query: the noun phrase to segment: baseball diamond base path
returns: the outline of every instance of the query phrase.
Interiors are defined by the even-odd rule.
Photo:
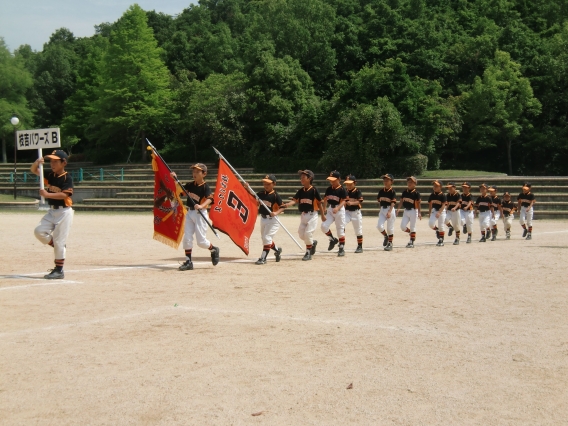
[[[285,248],[282,262],[254,265],[262,246],[257,228],[251,241],[252,253],[248,259],[223,235],[220,242],[222,263],[213,268],[206,250],[195,249],[195,271],[176,271],[183,253],[152,240],[152,214],[76,214],[68,245],[65,281],[46,281],[40,278],[51,265],[52,250],[36,242],[32,231],[42,214],[36,213],[2,213],[2,258],[0,274],[0,425],[235,425],[256,424],[279,425],[553,425],[568,424],[568,221],[536,221],[533,241],[523,241],[516,221],[512,239],[480,244],[476,224],[473,244],[434,246],[436,239],[425,220],[419,222],[417,248],[404,249],[408,237],[396,228],[394,252],[384,252],[374,218],[364,217],[365,253],[354,255],[355,239],[351,226],[347,228],[347,254],[343,259],[328,251],[325,236],[317,230],[320,250],[311,262],[301,262],[301,252],[282,230],[275,240]],[[296,236],[299,216],[283,216],[283,221]]]

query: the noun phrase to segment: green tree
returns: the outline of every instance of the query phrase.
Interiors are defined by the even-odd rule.
[[[30,73],[25,68],[24,61],[20,58],[11,54],[6,45],[3,38],[0,37],[0,137],[2,141],[2,162],[6,164],[7,160],[6,146],[7,148],[7,140],[13,141],[13,133],[14,129],[9,120],[15,113],[20,120],[21,124],[20,128],[28,128],[32,125],[33,115],[28,105],[25,95],[33,83]]]
[[[171,97],[169,72],[161,58],[162,51],[158,46],[152,30],[147,24],[147,14],[136,4],[128,9],[111,31],[110,44],[102,59],[100,69],[100,84],[98,88],[98,98],[94,106],[95,110],[91,122],[93,126],[88,138],[97,141],[98,161],[115,161],[125,157],[130,144],[137,139],[140,143],[142,161],[146,159],[147,152],[145,140],[147,134],[166,124],[171,117],[170,110]]]
[[[481,148],[501,145],[505,148],[507,157],[509,174],[513,175],[512,152],[512,146],[524,130],[530,129],[532,125],[529,118],[539,114],[541,110],[541,103],[534,97],[532,88],[528,78],[522,76],[519,64],[513,61],[507,52],[496,51],[493,62],[485,71],[482,78],[477,77],[471,90],[463,95],[466,112],[465,121],[470,128],[470,142],[476,143]]]

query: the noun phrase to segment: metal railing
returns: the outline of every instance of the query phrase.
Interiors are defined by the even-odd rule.
[[[93,180],[102,181],[109,180],[124,181],[124,168],[117,170],[110,171],[103,168],[80,168],[80,169],[68,171],[74,182],[81,182],[87,180]],[[35,183],[39,182],[39,177],[29,171],[25,171],[17,173],[16,182],[25,183]],[[0,176],[0,181],[6,181],[10,183],[14,183],[14,172],[10,172],[7,176]]]

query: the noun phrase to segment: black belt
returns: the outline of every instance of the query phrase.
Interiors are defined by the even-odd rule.
[[[409,208],[405,207],[405,210],[410,211],[411,210],[415,210],[415,207],[411,207]]]
[[[264,219],[271,218],[273,217],[269,215],[265,215],[261,214],[261,217]]]
[[[60,208],[62,209],[66,207],[67,206],[53,205],[48,206],[51,208],[49,209],[60,209]]]

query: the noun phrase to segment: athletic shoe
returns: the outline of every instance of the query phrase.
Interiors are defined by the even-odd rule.
[[[492,235],[491,230],[487,230],[485,234],[486,234],[486,240],[489,241],[493,241],[490,239],[491,233]]]
[[[193,264],[190,260],[186,260],[183,264],[179,266],[178,270],[183,271],[189,270],[193,270]]]
[[[527,235],[528,231],[529,230],[525,229],[524,228],[522,237],[525,238]]]
[[[506,238],[507,240],[510,239],[511,235],[510,231],[506,231]]]
[[[345,251],[343,247],[340,247],[338,253],[338,257],[342,257],[345,256]]]
[[[215,267],[219,262],[220,258],[220,249],[217,247],[213,247],[213,251],[211,251],[211,255],[212,263]]]
[[[64,279],[64,274],[63,270],[59,271],[55,269],[49,270],[51,272],[43,277],[45,278],[43,279],[50,279],[48,280],[55,279]]]
[[[412,240],[408,242],[406,246],[406,248],[414,248],[414,243]]]
[[[453,226],[449,226],[448,236],[452,236],[454,230]]]
[[[260,258],[254,263],[257,265],[262,265],[266,264],[266,259],[264,258]]]
[[[393,247],[391,242],[387,242],[387,244],[384,249],[386,251],[392,251]]]
[[[355,253],[363,253],[363,250],[362,245],[358,245],[355,251]]]
[[[388,236],[384,236],[383,247],[386,247],[388,243]]]
[[[312,260],[312,259],[311,255],[312,256],[310,251],[306,251],[306,252],[303,258],[302,257],[302,261],[307,261]]]
[[[464,224],[462,230],[465,235],[467,232],[467,226],[465,225]]]
[[[532,233],[530,232],[528,232],[526,239],[527,240],[531,240],[532,238]]]
[[[438,243],[435,245],[440,247],[443,246],[444,246],[444,240],[440,238],[439,237]]]
[[[469,244],[473,241],[471,239],[471,235],[468,235],[468,237],[466,241],[467,244]]]
[[[495,230],[492,230],[492,234],[491,241],[496,241],[496,234]]]
[[[276,262],[280,262],[281,259],[282,249],[280,246],[275,252],[275,260]]]
[[[328,249],[328,251],[330,251],[338,244],[339,240],[336,238],[332,238],[334,239],[330,239]]]
[[[316,253],[316,247],[318,243],[318,241],[316,240],[314,240],[312,246],[311,251],[310,249],[310,254],[313,255]],[[311,259],[312,258],[308,259],[311,260]]]
[[[460,241],[458,238],[456,238],[453,243],[453,245],[459,245]]]
[[[483,235],[481,239],[480,238],[479,242],[485,242],[487,241],[485,235]]]

